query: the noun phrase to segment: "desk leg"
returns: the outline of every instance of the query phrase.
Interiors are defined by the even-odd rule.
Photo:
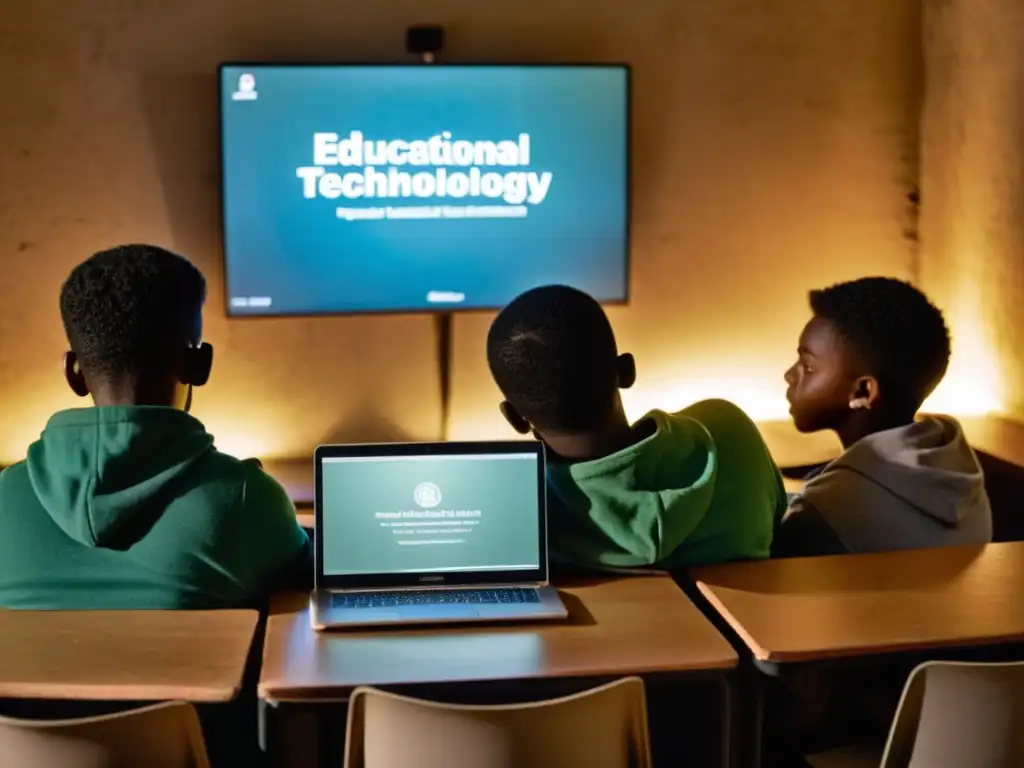
[[[272,702],[259,698],[257,702],[258,708],[258,737],[259,749],[263,756],[263,764],[269,768],[275,768],[281,764],[280,745],[280,739],[277,718],[277,705]]]
[[[720,762],[723,768],[746,768],[743,763],[743,730],[740,726],[740,720],[742,712],[740,701],[740,675],[738,670],[733,672],[722,675],[720,679],[722,687],[721,694],[722,711],[721,716],[721,735]]]
[[[763,759],[765,684],[761,671],[752,665],[743,664],[738,673],[743,690],[744,705],[738,718],[743,723],[740,738],[741,743],[737,749],[737,764],[746,768],[760,768]]]

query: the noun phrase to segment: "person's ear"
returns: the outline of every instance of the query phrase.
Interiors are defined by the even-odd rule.
[[[858,379],[849,402],[849,407],[854,410],[862,409],[866,410],[870,410],[878,405],[879,391],[878,381],[874,377],[866,376]]]
[[[617,357],[616,361],[617,379],[617,385],[619,389],[628,389],[634,385],[636,380],[636,367],[635,360],[632,354],[628,353],[623,353]]]
[[[523,436],[531,433],[531,426],[527,420],[520,414],[512,404],[507,401],[502,401],[499,406],[500,411],[506,420],[515,431]]]
[[[89,388],[78,361],[76,353],[72,351],[68,351],[64,354],[63,361],[63,370],[64,376],[71,390],[79,397],[87,397],[90,393]]]

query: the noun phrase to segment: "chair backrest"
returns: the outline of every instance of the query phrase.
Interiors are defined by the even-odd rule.
[[[576,765],[591,768],[651,768],[644,684],[633,676],[565,698],[522,704],[491,706],[454,705],[423,701],[368,688],[355,689],[350,700],[346,754],[346,768],[512,768],[562,768]]]
[[[1024,764],[1024,662],[1004,663],[928,662],[917,667],[907,681],[883,757],[882,768],[1013,768]]]
[[[195,709],[187,703],[170,702],[103,716],[64,720],[25,720],[0,717],[0,766],[58,766],[65,768],[193,768],[209,768],[202,730]]]

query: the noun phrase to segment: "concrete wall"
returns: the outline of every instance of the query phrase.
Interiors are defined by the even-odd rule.
[[[926,75],[921,125],[921,249],[920,282],[947,310],[958,343],[954,374],[965,386],[963,398],[994,401],[1017,419],[1024,419],[1024,4],[1019,0],[924,0],[924,44]]]
[[[628,61],[634,66],[634,183],[633,304],[612,313],[622,346],[638,354],[640,382],[627,404],[635,415],[650,406],[677,407],[707,393],[732,397],[758,417],[785,416],[782,377],[806,314],[806,289],[870,272],[910,277],[916,270],[912,236],[916,215],[905,198],[917,175],[921,16],[915,0],[792,0],[785,8],[758,0],[558,0],[527,0],[504,4],[462,0],[349,2],[244,0],[114,1],[5,0],[0,6],[0,375],[0,462],[19,457],[53,410],[74,404],[57,374],[64,343],[57,310],[58,287],[73,265],[97,249],[124,241],[154,241],[190,256],[211,278],[207,336],[219,349],[213,381],[197,400],[197,411],[227,450],[267,456],[308,455],[315,443],[329,439],[429,438],[437,435],[439,412],[432,320],[421,316],[226,322],[221,294],[215,65],[224,60],[386,60],[401,57],[404,26],[436,21],[450,26],[450,59]],[[470,315],[456,319],[452,437],[502,434],[482,351],[488,315]]]

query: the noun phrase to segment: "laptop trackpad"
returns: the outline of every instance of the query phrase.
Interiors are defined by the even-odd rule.
[[[466,619],[479,617],[479,613],[475,608],[469,605],[446,604],[440,605],[403,606],[398,610],[402,619],[410,620],[453,619]]]

